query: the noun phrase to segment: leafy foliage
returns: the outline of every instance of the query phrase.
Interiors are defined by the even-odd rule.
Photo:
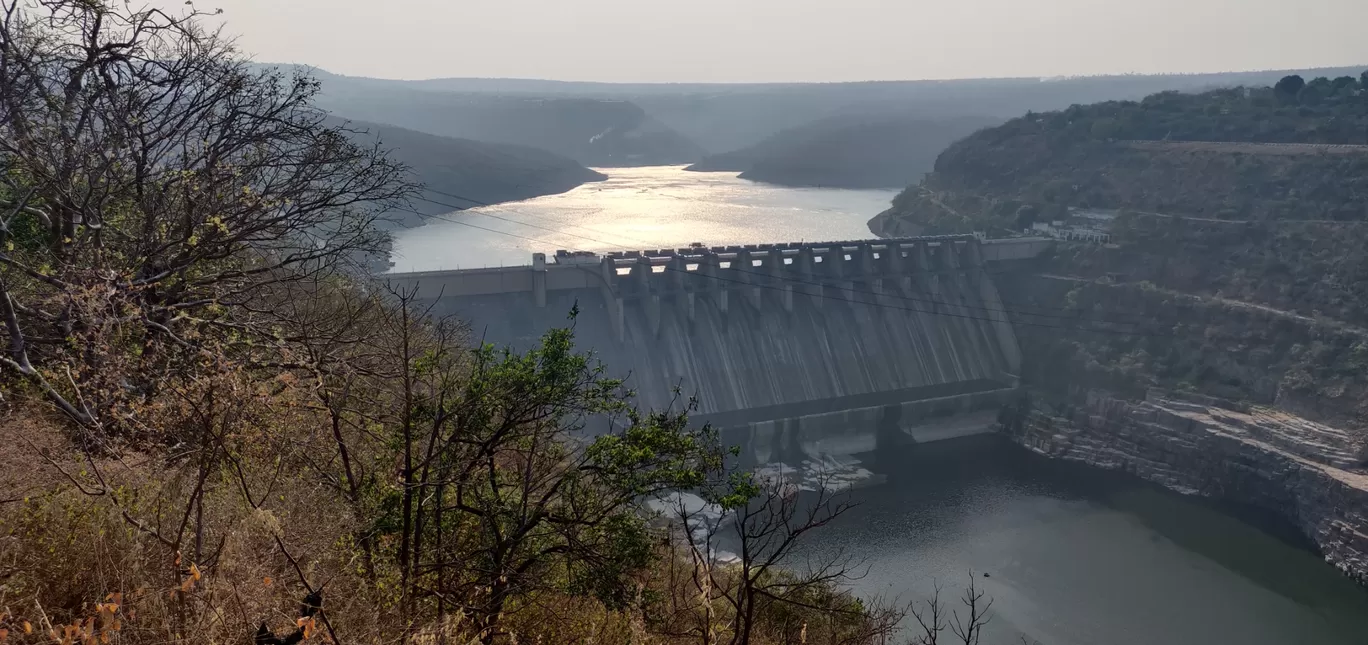
[[[654,496],[726,479],[725,454],[713,429],[690,424],[691,400],[660,410],[637,410],[632,393],[575,343],[573,326],[548,331],[535,346],[519,350],[472,343],[460,321],[432,318],[411,294],[369,282],[356,265],[384,245],[375,220],[410,194],[403,168],[378,148],[363,146],[314,106],[317,82],[250,67],[225,42],[201,30],[193,7],[178,15],[113,2],[0,0],[0,316],[8,343],[0,359],[0,448],[47,478],[20,491],[0,490],[0,642],[145,643],[257,642],[516,642],[523,636],[555,642],[644,642],[646,606],[667,588],[652,568],[682,558],[647,503]],[[861,627],[873,614],[852,612],[848,603],[838,607],[845,623]],[[728,505],[744,507],[749,490],[729,492]],[[772,615],[750,611],[747,625],[764,624]]]

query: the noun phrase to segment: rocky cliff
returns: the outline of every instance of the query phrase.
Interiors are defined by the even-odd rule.
[[[1022,445],[1043,455],[1131,473],[1181,493],[1210,496],[1267,509],[1291,521],[1318,546],[1326,561],[1362,583],[1368,584],[1368,472],[1362,468],[1363,441],[1343,431],[1269,408],[1229,405],[1204,397],[1176,398],[1154,390],[1142,402],[1121,400],[1101,392],[1090,392],[1084,404],[1047,411],[1028,404],[1009,409],[1003,416],[1003,432]]]
[[[1368,310],[1368,264],[1360,234],[1368,222],[1368,139],[1363,138],[1368,77],[1333,80],[1315,79],[1299,94],[1273,88],[1246,88],[1191,94],[1161,93],[1137,102],[1110,102],[1018,118],[955,143],[938,158],[933,174],[901,194],[870,226],[880,236],[975,231],[1010,236],[1035,227],[1063,239],[1033,267],[995,278],[1017,329],[1023,356],[1021,379],[1033,399],[1006,415],[1006,431],[1039,453],[1129,472],[1177,490],[1251,504],[1275,512],[1299,526],[1335,565],[1362,581],[1368,574]]]

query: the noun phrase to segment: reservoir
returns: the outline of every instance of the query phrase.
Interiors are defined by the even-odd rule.
[[[565,193],[458,212],[430,219],[425,225],[395,233],[394,271],[417,271],[529,264],[533,252],[554,253],[555,249],[601,251],[624,249],[680,248],[697,241],[706,244],[746,244],[782,241],[827,241],[871,238],[866,221],[887,208],[897,191],[782,187],[736,178],[736,173],[688,172],[681,166],[597,169],[610,177],[607,181],[585,184]]]

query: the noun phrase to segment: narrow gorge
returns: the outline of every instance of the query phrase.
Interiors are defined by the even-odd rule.
[[[1297,527],[1329,563],[1361,583],[1368,583],[1368,292],[1368,258],[1359,244],[1365,223],[1362,179],[1368,158],[1361,131],[1345,125],[1361,119],[1364,92],[1348,91],[1310,103],[1270,88],[1241,88],[1196,94],[1163,93],[1138,102],[1111,102],[1022,117],[971,136],[947,148],[926,180],[905,190],[869,227],[880,236],[974,232],[989,238],[1054,237],[1056,246],[1026,269],[997,279],[1022,347],[1022,392],[998,419],[1003,435],[1041,455],[1126,472],[1179,492],[1261,509]]]

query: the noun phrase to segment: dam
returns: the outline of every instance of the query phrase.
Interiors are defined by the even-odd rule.
[[[908,434],[928,420],[972,413],[991,416],[1018,386],[1021,357],[1013,325],[992,277],[1040,254],[1053,243],[1040,237],[988,240],[968,235],[819,243],[792,243],[627,251],[598,254],[561,251],[549,258],[535,253],[529,266],[387,274],[388,283],[434,305],[434,312],[468,320],[477,339],[527,348],[549,327],[568,325],[567,315],[574,307],[577,344],[594,352],[613,376],[625,378],[640,406],[660,409],[696,398],[696,417],[720,428],[758,460],[776,459],[795,451],[850,454],[872,450],[884,432]]]

